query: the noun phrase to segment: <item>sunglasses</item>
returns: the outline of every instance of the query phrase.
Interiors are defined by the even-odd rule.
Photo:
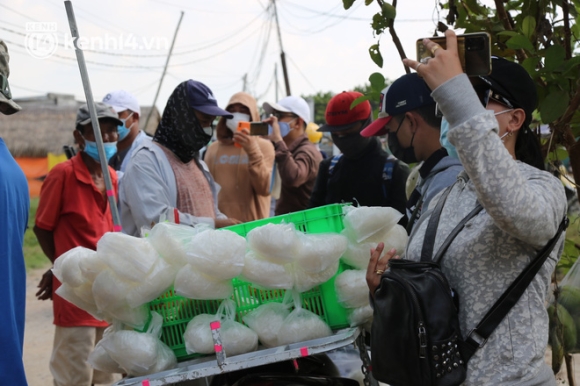
[[[492,100],[496,102],[506,106],[511,109],[515,108],[509,100],[493,90],[489,88],[476,88],[475,90],[478,97],[483,106],[487,107],[490,100]]]

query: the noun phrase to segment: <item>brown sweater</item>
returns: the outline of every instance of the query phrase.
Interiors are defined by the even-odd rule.
[[[275,144],[275,155],[277,166],[282,182],[281,194],[276,206],[275,214],[278,215],[303,210],[307,208],[312,190],[314,186],[322,156],[320,152],[314,144],[310,143],[306,135],[303,135],[287,146],[283,140]]]
[[[270,184],[274,159],[274,149],[270,141],[259,138],[255,138],[251,151],[247,154],[243,149],[230,144],[224,144],[218,141],[211,144],[206,153],[204,159],[212,175],[221,188],[218,194],[218,204],[219,210],[231,218],[237,219],[243,222],[251,221],[268,217],[270,208]]]

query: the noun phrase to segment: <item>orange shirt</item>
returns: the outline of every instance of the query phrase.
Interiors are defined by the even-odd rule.
[[[79,153],[69,161],[57,165],[50,171],[41,188],[40,199],[36,216],[36,224],[39,228],[53,232],[55,248],[55,258],[77,246],[81,246],[95,250],[98,241],[104,233],[113,231],[113,222],[109,205],[95,185],[89,172]],[[107,322],[97,320],[87,313],[55,294],[56,289],[60,286],[60,282],[53,277],[53,302],[54,324],[63,327],[79,327],[83,326],[100,327],[107,327]],[[117,176],[114,170],[109,167],[114,190],[117,196]]]

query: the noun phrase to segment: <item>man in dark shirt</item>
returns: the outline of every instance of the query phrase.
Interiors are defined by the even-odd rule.
[[[343,154],[325,160],[321,163],[315,186],[310,201],[310,207],[316,207],[327,204],[345,202],[355,202],[362,206],[389,206],[405,214],[406,195],[405,190],[406,180],[409,174],[409,167],[383,150],[378,138],[367,138],[360,135],[361,131],[371,123],[371,107],[367,100],[350,109],[352,102],[363,94],[356,92],[343,92],[333,97],[327,106],[325,114],[327,124],[320,127],[319,131],[330,132],[334,143]]]

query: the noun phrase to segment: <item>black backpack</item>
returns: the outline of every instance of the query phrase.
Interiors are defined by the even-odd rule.
[[[440,216],[451,186],[442,195],[434,210],[428,223],[420,262],[401,259],[390,259],[389,268],[383,275],[374,297],[374,316],[371,335],[371,352],[372,372],[375,379],[393,386],[425,386],[429,385],[446,386],[460,385],[466,378],[467,363],[476,350],[484,345],[493,331],[519,299],[545,261],[567,225],[567,217],[563,220],[556,234],[531,262],[491,308],[482,320],[466,339],[462,337],[458,318],[459,301],[440,268],[441,258],[451,243],[467,222],[483,209],[479,204],[453,229],[442,245],[436,256],[432,258],[435,238]]]

